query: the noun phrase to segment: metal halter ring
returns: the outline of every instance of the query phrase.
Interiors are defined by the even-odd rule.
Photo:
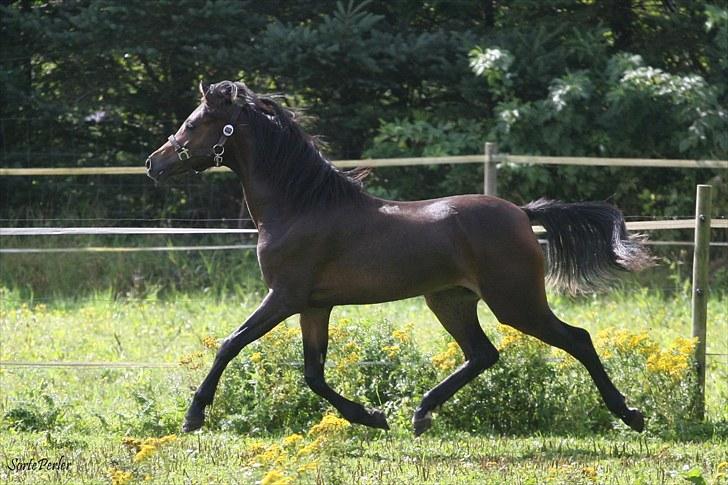
[[[223,155],[225,150],[223,145],[219,144],[215,144],[212,148],[212,149],[214,156],[213,158],[216,166],[217,167],[221,166],[223,161]]]
[[[234,131],[234,127],[230,124],[228,124],[224,126],[222,131],[224,136],[228,137],[232,135]]]

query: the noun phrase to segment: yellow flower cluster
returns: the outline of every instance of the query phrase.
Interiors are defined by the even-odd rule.
[[[501,351],[511,346],[519,344],[524,342],[526,338],[526,335],[519,331],[507,325],[499,324],[498,327],[499,332],[503,335],[502,339],[500,343],[500,349]]]
[[[392,338],[398,341],[403,344],[408,343],[411,339],[411,334],[414,328],[414,324],[408,323],[401,329],[394,330],[392,333]]]
[[[691,360],[697,343],[697,339],[679,337],[675,339],[667,349],[663,350],[650,338],[647,332],[632,332],[622,329],[609,328],[597,333],[597,345],[601,350],[602,355],[607,359],[615,353],[625,355],[637,355],[645,359],[647,370],[652,373],[666,375],[677,381],[683,378],[689,369]]]
[[[141,439],[130,437],[123,438],[123,443],[129,448],[134,449],[135,453],[133,460],[135,462],[143,461],[152,455],[163,445],[176,440],[178,436],[174,435],[167,435],[160,438],[151,438]]]
[[[658,350],[647,358],[647,369],[652,372],[665,374],[676,380],[680,380],[684,377],[690,366],[690,360],[697,344],[697,338],[687,338],[677,337],[669,349],[662,351]]]
[[[108,472],[112,485],[127,485],[131,481],[132,477],[132,472],[126,471],[121,470],[116,468],[109,468]]]
[[[264,452],[260,453],[255,459],[263,464],[268,465],[274,464],[275,465],[282,465],[287,461],[287,457],[284,452],[281,446],[277,444],[273,444],[267,448]]]
[[[310,429],[309,434],[316,436],[320,436],[322,435],[327,437],[339,434],[342,431],[350,427],[351,426],[349,422],[332,414],[326,414],[319,423],[315,425]]]
[[[255,353],[251,354],[250,359],[253,363],[260,363],[262,360],[262,356],[261,352],[253,352]]]
[[[716,470],[716,474],[715,477],[718,481],[724,478],[728,478],[728,462],[726,461],[722,461],[724,462],[719,463]]]
[[[349,324],[349,319],[340,319],[337,325],[330,326],[329,331],[329,335],[330,339],[334,341],[339,342],[343,341],[349,338],[350,333],[345,325]]]
[[[261,484],[278,485],[283,485],[300,482],[308,474],[316,472],[319,466],[319,462],[315,455],[321,452],[325,443],[342,436],[342,431],[351,426],[347,421],[330,414],[328,414],[308,431],[308,437],[295,433],[285,437],[280,442],[265,446],[259,441],[254,441],[248,446],[246,455],[250,457],[249,463],[256,468],[264,465],[270,468],[262,478]],[[310,442],[306,442],[309,438],[313,438]]]
[[[448,371],[454,368],[461,359],[461,352],[459,346],[454,342],[449,342],[446,349],[432,357],[432,362],[435,367],[441,370]]]
[[[295,433],[288,436],[283,439],[283,445],[287,447],[295,446],[304,439],[303,436],[297,433]]]
[[[284,475],[283,473],[275,469],[271,469],[273,470],[268,471],[261,481],[261,485],[288,485],[293,483],[293,479]]]
[[[202,366],[203,352],[194,352],[189,354],[183,355],[179,360],[180,365],[187,368],[192,370],[201,368]]]
[[[584,466],[581,471],[588,480],[592,482],[596,482],[597,480],[598,474],[596,468],[592,466]]]
[[[209,336],[205,336],[202,340],[202,343],[204,347],[211,350],[215,350],[219,348],[220,346],[218,340],[213,337],[208,335]]]
[[[394,358],[399,354],[400,350],[401,350],[399,345],[392,345],[390,346],[386,346],[382,347],[382,350],[386,353],[389,358]]]
[[[343,369],[347,369],[356,364],[360,361],[360,355],[357,351],[359,346],[353,342],[349,342],[345,344],[341,352],[341,356],[338,360],[337,364],[337,368]]]
[[[644,331],[637,333],[622,329],[608,328],[597,333],[597,346],[603,349],[602,354],[607,358],[611,356],[615,351],[619,353],[638,353],[645,357],[648,357],[658,351],[658,347],[656,343],[649,338],[648,333]]]
[[[310,443],[306,445],[299,450],[297,454],[298,456],[302,456],[311,455],[316,453],[320,450],[325,440],[320,437],[318,437]]]

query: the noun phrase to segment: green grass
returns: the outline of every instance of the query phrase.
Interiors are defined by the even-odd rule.
[[[687,483],[683,476],[689,470],[703,478],[708,483],[726,483],[718,477],[718,468],[726,459],[728,443],[716,441],[697,443],[670,443],[655,439],[619,436],[586,438],[544,436],[526,437],[476,436],[461,434],[433,437],[425,436],[415,439],[406,434],[377,432],[372,434],[349,432],[344,441],[327,451],[327,460],[318,459],[318,468],[298,478],[297,482],[347,484],[386,483],[439,484],[490,483],[537,484],[544,483],[567,484],[608,483],[633,484]],[[203,432],[197,435],[183,437],[166,446],[144,463],[131,466],[132,454],[121,444],[122,436],[69,435],[59,438],[51,434],[7,434],[3,436],[0,457],[5,463],[11,457],[43,456],[56,460],[62,455],[73,464],[71,473],[10,473],[5,469],[0,472],[0,476],[14,483],[109,483],[108,468],[132,469],[140,483],[148,475],[150,483],[162,484],[203,483],[254,483],[261,475],[260,467],[245,458],[252,444],[260,442],[240,435]],[[281,440],[270,438],[262,441],[267,445]]]
[[[108,468],[133,470],[135,481],[149,475],[151,483],[253,483],[274,467],[295,474],[283,464],[257,464],[249,451],[252,444],[262,442],[264,447],[280,442],[282,435],[254,429],[246,436],[207,430],[164,446],[148,460],[138,464],[122,442],[124,436],[146,437],[167,434],[178,428],[194,384],[210,364],[210,354],[205,354],[203,368],[193,371],[178,366],[158,369],[48,368],[1,367],[0,426],[0,480],[12,483],[109,483]],[[687,470],[711,483],[721,483],[717,467],[728,459],[728,360],[713,356],[708,361],[708,416],[712,431],[696,430],[694,436],[688,431],[670,439],[656,433],[639,436],[622,428],[594,436],[563,434],[542,436],[482,435],[451,431],[435,425],[430,434],[414,440],[405,422],[393,422],[393,430],[388,433],[352,427],[316,457],[317,469],[298,476],[297,481],[316,483],[542,483],[644,483],[685,483]],[[159,299],[118,299],[110,292],[79,299],[56,299],[28,305],[18,291],[2,291],[0,361],[88,361],[178,363],[181,357],[199,351],[204,336],[223,337],[243,321],[260,299],[255,293],[224,297],[203,294],[178,294]],[[582,300],[552,297],[554,309],[564,320],[588,329],[593,335],[607,327],[645,330],[660,344],[690,333],[689,296],[679,292],[668,297],[651,291],[619,292]],[[347,319],[368,326],[390,321],[396,328],[413,322],[415,345],[431,356],[448,338],[420,298],[387,304],[336,308],[332,320],[334,328]],[[709,353],[728,353],[728,294],[716,294],[710,299]],[[6,466],[15,458],[57,458],[63,455],[74,463],[69,473],[10,472]],[[483,305],[480,318],[486,333],[498,342],[496,322]],[[25,430],[8,426],[8,412],[25,412]],[[297,318],[290,318],[284,325],[297,327]],[[306,435],[307,429],[286,430]],[[413,396],[413,406],[421,396]],[[265,353],[264,345],[255,349]]]

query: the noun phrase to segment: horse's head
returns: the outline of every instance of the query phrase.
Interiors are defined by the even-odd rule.
[[[201,103],[188,117],[174,134],[169,136],[168,141],[150,155],[145,162],[148,176],[155,180],[161,180],[170,176],[190,172],[199,172],[211,167],[222,165],[226,141],[240,126],[242,107],[236,101],[239,89],[245,89],[244,85],[226,81],[215,84],[200,83],[199,89],[202,95]]]

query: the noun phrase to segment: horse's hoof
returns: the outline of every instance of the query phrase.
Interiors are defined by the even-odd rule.
[[[418,437],[430,428],[432,424],[432,412],[427,412],[423,418],[419,418],[415,415],[412,421],[415,437]]]
[[[376,410],[369,410],[368,413],[369,418],[366,424],[371,427],[387,430],[390,430],[389,426],[387,422],[386,415],[382,411]]]
[[[204,414],[204,410],[196,411],[191,408],[187,413],[185,417],[185,421],[182,427],[182,431],[186,433],[192,432],[198,430],[203,426],[205,417]]]
[[[645,426],[644,419],[642,412],[636,409],[628,409],[628,414],[623,418],[623,422],[635,431],[640,432],[644,431]]]

